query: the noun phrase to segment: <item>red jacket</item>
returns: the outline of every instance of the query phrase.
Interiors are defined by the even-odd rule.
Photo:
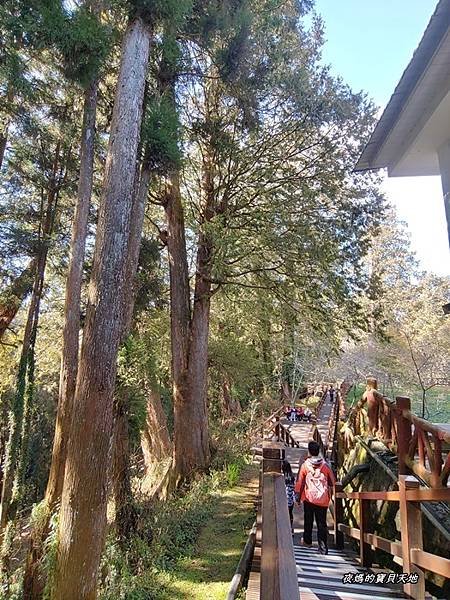
[[[324,460],[317,457],[310,457],[305,460],[301,466],[295,487],[295,492],[300,495],[300,501],[306,501],[305,492],[305,488],[306,476],[308,469],[314,468],[315,469],[321,468],[323,473],[327,476],[328,486],[328,500],[320,504],[322,506],[327,506],[331,497],[331,494],[335,479],[332,471],[328,465]]]

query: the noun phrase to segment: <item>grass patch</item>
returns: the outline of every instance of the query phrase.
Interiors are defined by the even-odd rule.
[[[112,532],[105,550],[101,572],[100,600],[219,600],[225,597],[254,517],[253,501],[258,477],[257,468],[253,465],[246,465],[242,459],[202,477],[181,494],[154,506],[145,519],[144,531],[148,531],[148,536],[137,536],[131,540],[126,550],[120,549]]]
[[[214,511],[202,529],[192,556],[186,557],[179,561],[173,574],[174,578],[171,587],[171,597],[175,600],[220,600],[226,598],[231,580],[243,549],[250,528],[254,520],[253,496],[257,480],[257,468],[249,465],[244,469],[239,484],[225,492],[218,500]]]

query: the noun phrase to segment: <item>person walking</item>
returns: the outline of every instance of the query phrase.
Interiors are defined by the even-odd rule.
[[[290,464],[287,460],[283,460],[282,467],[284,477],[289,515],[291,527],[291,531],[293,534],[293,512],[295,500],[294,485],[295,487],[295,478]]]
[[[318,549],[320,554],[328,554],[328,532],[326,518],[329,502],[331,498],[334,481],[334,476],[329,466],[319,454],[321,449],[316,441],[310,441],[308,445],[308,456],[301,466],[295,487],[295,491],[298,503],[303,501],[304,513],[304,523],[303,546],[312,547],[312,533],[314,518],[317,526]]]
[[[334,403],[336,396],[336,391],[333,387],[333,385],[331,385],[329,391],[329,399],[331,403]]]

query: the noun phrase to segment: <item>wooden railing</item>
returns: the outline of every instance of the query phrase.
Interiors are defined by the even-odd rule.
[[[257,522],[261,528],[262,539],[261,550],[260,600],[299,600],[299,590],[292,538],[286,498],[286,492],[282,467],[282,461],[284,457],[284,449],[281,443],[271,442],[263,442],[263,461],[260,479],[261,495],[262,502]]]
[[[284,406],[281,406],[268,417],[258,426],[255,429],[253,434],[250,439],[251,443],[253,443],[259,439],[264,440],[265,435],[273,431],[276,423],[277,418],[279,419],[280,415],[284,412]]]
[[[342,489],[342,484],[336,482],[334,492],[334,532],[336,547],[343,548],[344,534],[359,541],[361,565],[368,568],[372,565],[372,547],[383,550],[393,556],[401,558],[403,562],[403,573],[417,573],[418,577],[417,583],[405,582],[402,587],[407,595],[416,600],[423,600],[425,596],[425,581],[423,569],[447,577],[450,573],[450,560],[423,550],[422,517],[420,506],[420,502],[450,501],[450,489],[446,488],[435,489],[421,488],[418,481],[405,475],[400,475],[398,484],[399,491],[381,491],[345,493]],[[400,502],[400,521],[401,541],[390,540],[374,534],[369,528],[370,501],[381,501]],[[359,528],[349,527],[343,523],[343,500],[355,500],[359,502]]]
[[[368,432],[383,441],[398,457],[399,474],[407,474],[412,471],[433,488],[446,487],[450,473],[450,446],[447,450],[444,445],[450,445],[450,427],[438,426],[414,415],[411,411],[411,400],[407,397],[396,397],[395,402],[379,393],[375,388],[366,392],[362,399],[357,404],[349,417],[349,422],[355,434],[359,436]],[[364,412],[360,409],[367,401],[367,423],[365,423]],[[443,450],[448,452],[443,460]]]
[[[326,395],[325,393],[322,393],[322,396],[321,396],[317,405],[314,410],[314,412],[316,419],[317,419],[320,412],[324,404]]]
[[[286,446],[291,447],[299,447],[299,443],[294,439],[289,430],[289,429],[281,424],[279,417],[277,417],[274,428],[274,432],[277,437],[278,441],[284,442]]]

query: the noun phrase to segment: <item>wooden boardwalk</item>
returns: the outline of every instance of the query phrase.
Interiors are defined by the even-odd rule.
[[[294,552],[296,561],[300,595],[301,600],[329,600],[336,598],[343,600],[357,600],[367,598],[376,598],[380,600],[395,598],[404,598],[403,593],[385,585],[365,583],[343,583],[344,576],[350,573],[353,577],[358,574],[363,576],[369,573],[376,575],[374,571],[361,568],[356,554],[348,550],[341,551],[330,549],[328,555],[324,556],[319,554],[316,548],[305,548],[301,546],[294,545]]]
[[[341,551],[330,548],[329,554],[325,556],[318,553],[315,532],[313,534],[313,548],[307,548],[300,545],[303,534],[303,507],[294,507],[294,552],[298,578],[300,596],[300,600],[358,600],[366,598],[376,598],[381,600],[391,598],[404,598],[403,592],[384,585],[363,583],[343,584],[342,579],[346,573],[358,574],[374,573],[373,570],[362,569],[359,564],[357,555],[348,549]],[[296,475],[300,460],[302,463],[306,456],[308,443],[312,438],[314,424],[303,422],[291,422],[286,419],[281,419],[280,423],[288,429],[294,440],[300,444],[298,448],[286,447],[285,452],[286,458],[290,463]],[[260,600],[260,592],[261,539],[257,537],[256,545],[247,587],[246,600]],[[329,417],[332,409],[332,403],[325,402],[319,415],[317,426],[325,445],[327,442]],[[331,529],[331,516],[329,515],[329,529]],[[281,600],[292,600],[288,598]]]

